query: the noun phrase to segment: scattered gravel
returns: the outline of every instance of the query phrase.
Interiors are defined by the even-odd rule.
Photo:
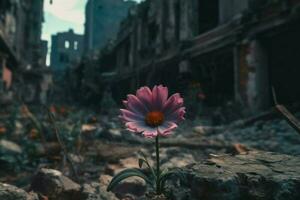
[[[257,149],[287,154],[294,155],[300,155],[300,136],[285,120],[277,119],[266,121],[258,121],[251,126],[247,127],[230,130],[212,135],[207,136],[208,139],[224,140],[228,142],[237,143],[241,143],[249,147]]]

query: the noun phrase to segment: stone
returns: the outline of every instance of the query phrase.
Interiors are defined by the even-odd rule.
[[[208,126],[197,126],[193,128],[193,131],[198,134],[202,135],[213,134],[219,132],[224,131],[224,127],[218,126],[214,127]]]
[[[28,193],[24,191],[24,190],[8,184],[2,183],[0,183],[0,199],[3,200],[39,200],[37,194],[33,193]]]
[[[70,159],[74,162],[73,163],[79,164],[84,162],[85,158],[82,156],[71,153],[69,155]]]
[[[171,157],[163,164],[162,164],[161,168],[164,169],[168,169],[177,168],[183,167],[191,163],[193,163],[195,162],[195,158],[192,156],[194,155],[188,154],[183,153],[178,156]]]
[[[113,128],[111,129],[109,129],[108,132],[112,135],[116,137],[121,137],[122,131],[121,133],[121,129]]]
[[[42,168],[37,172],[33,178],[32,182],[31,187],[32,190],[38,193],[40,193],[46,196],[51,200],[69,200],[67,199],[77,200],[80,195],[81,186],[65,176],[59,171],[51,169]]]
[[[81,194],[80,200],[102,200],[102,198],[100,196],[99,191],[97,195],[97,189],[90,184],[83,184]]]
[[[108,162],[114,163],[118,163],[120,159],[126,158],[131,156],[135,155],[136,152],[138,152],[140,148],[139,147],[131,146],[126,146],[122,144],[107,144],[102,142],[98,142],[97,140],[96,150],[97,156],[100,160],[105,160]]]
[[[267,151],[275,152],[292,155],[300,155],[300,150],[299,146],[300,140],[299,134],[293,129],[289,125],[287,122],[282,119],[272,119],[267,121],[261,120],[257,121],[250,126],[235,126],[235,121],[226,129],[222,132],[218,132],[213,134],[208,134],[205,138],[209,140],[221,141],[225,141],[228,143],[239,143],[246,146],[248,148],[253,149],[251,148]],[[297,112],[295,116],[299,115]]]
[[[21,147],[17,144],[13,142],[3,139],[1,140],[0,141],[0,150],[3,152],[18,154],[21,154],[22,152],[22,151]]]
[[[108,186],[112,178],[112,176],[106,175],[101,175],[99,179],[100,184],[99,185],[99,186],[101,193],[101,197],[104,199],[111,200],[115,200],[119,199],[115,196],[115,194],[111,192],[107,192],[106,189],[107,191],[107,186]]]
[[[20,159],[22,152],[22,148],[17,144],[13,142],[8,140],[3,139],[1,140],[0,141],[0,160],[1,170],[2,168],[4,173],[7,170],[14,171],[15,167],[15,165],[19,164]]]
[[[97,128],[95,125],[89,124],[83,124],[81,127],[81,131],[85,133],[86,132],[92,132],[98,129]]]
[[[119,163],[117,163],[107,164],[106,169],[105,167],[105,172],[110,175],[115,175],[124,170],[130,168],[139,168],[138,162],[138,158],[135,156],[131,157],[125,158],[124,159],[120,159]]]
[[[130,177],[119,183],[112,191],[119,199],[123,199],[127,198],[132,197],[132,199],[137,199],[145,195],[147,189],[146,184],[141,178],[135,177]]]
[[[204,199],[209,200],[235,200],[244,199],[259,200],[263,199],[286,200],[284,199],[295,200],[300,199],[299,189],[300,187],[300,158],[282,154],[259,151],[249,151],[248,153],[234,156],[227,155],[221,156],[215,156],[206,161],[190,165],[182,169],[182,172],[185,178],[178,184],[177,180],[172,180],[172,190],[173,198],[177,200],[187,199],[192,200]],[[182,190],[177,190],[179,186]]]

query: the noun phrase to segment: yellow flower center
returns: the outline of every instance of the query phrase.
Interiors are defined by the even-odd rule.
[[[145,121],[147,125],[154,127],[156,127],[162,124],[164,120],[164,114],[162,112],[156,111],[151,111],[153,112],[149,112],[146,116]]]

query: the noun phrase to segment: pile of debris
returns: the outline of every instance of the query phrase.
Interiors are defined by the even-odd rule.
[[[103,115],[92,111],[65,107],[53,107],[40,113],[38,108],[29,109],[22,107],[14,112],[0,113],[0,162],[2,170],[0,172],[0,182],[5,183],[0,185],[0,199],[44,200],[59,199],[91,200],[106,199],[148,199],[144,196],[148,192],[145,184],[138,178],[129,179],[122,183],[111,193],[106,192],[106,188],[112,177],[125,168],[138,167],[139,150],[143,152],[148,158],[150,163],[154,164],[155,156],[154,141],[126,131],[120,123],[116,113]],[[185,180],[178,181],[175,177],[170,183],[170,191],[175,200],[192,199],[263,199],[268,195],[274,199],[281,199],[285,196],[295,200],[299,198],[294,190],[299,186],[299,178],[296,172],[300,171],[297,167],[300,163],[299,159],[292,156],[300,154],[299,142],[300,137],[285,121],[276,117],[266,120],[251,120],[251,124],[241,120],[225,126],[197,126],[198,122],[186,120],[175,132],[172,137],[161,138],[160,143],[161,160],[162,168],[170,168],[181,167]],[[172,188],[182,188],[180,193]],[[268,153],[260,150],[277,152],[279,153]],[[25,189],[28,193],[11,185]]]
[[[237,124],[241,124],[241,121],[235,122],[229,126],[217,127],[195,127],[195,131],[198,133],[205,133],[205,138],[209,140],[220,141],[225,141],[229,143],[240,143],[250,148],[292,155],[300,155],[300,147],[299,149],[300,139],[299,135],[284,119],[276,118],[269,120],[259,120],[255,122],[249,126],[237,126]],[[300,119],[300,113],[296,113],[296,117]]]
[[[210,200],[220,200],[251,199],[255,200],[264,199],[272,199],[283,200],[285,199],[296,200],[300,199],[300,195],[297,190],[300,186],[300,158],[276,153],[257,151],[250,151],[246,153],[234,156],[224,155],[219,156],[215,155],[209,159],[199,162],[190,164],[181,168],[182,175],[180,179],[176,177],[169,181],[169,190],[171,195],[171,199],[178,200],[182,200],[186,199],[193,200],[203,199]],[[124,181],[111,193],[105,192],[111,177],[103,174],[97,182],[79,184],[66,177],[60,172],[56,170],[42,168],[36,172],[32,180],[28,193],[23,190],[13,186],[5,184],[0,184],[0,199],[13,200],[115,200],[119,199],[128,200],[148,200],[145,196],[147,192],[146,186],[141,180],[134,178]],[[182,189],[178,190],[179,186]]]

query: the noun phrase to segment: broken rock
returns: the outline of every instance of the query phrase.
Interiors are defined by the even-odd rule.
[[[70,179],[66,177],[59,171],[51,169],[49,169],[41,168],[34,177],[31,186],[32,190],[38,193],[40,193],[46,196],[51,200],[75,200],[79,199],[81,189],[80,185],[74,182]]]
[[[206,161],[199,163],[190,165],[182,169],[185,179],[178,185],[176,180],[172,181],[176,187],[172,190],[173,198],[177,200],[187,199],[192,200],[204,199],[209,200],[235,200],[244,199],[259,200],[263,199],[286,200],[296,200],[300,199],[300,193],[298,192],[300,187],[300,158],[291,156],[268,152],[254,151],[250,151],[246,154],[231,156],[227,155],[223,156],[216,156]],[[179,192],[178,187],[182,188]]]
[[[194,127],[193,131],[198,134],[203,135],[207,135],[212,134],[223,131],[224,129],[224,127],[218,126],[214,127],[208,126],[197,126],[195,127]]]
[[[39,200],[37,195],[33,193],[28,193],[21,189],[11,185],[3,183],[0,183],[0,199],[3,200]]]
[[[2,139],[1,141],[0,139],[0,150],[3,152],[18,154],[21,154],[22,152],[22,151],[21,147],[17,144],[13,142],[6,140]]]

